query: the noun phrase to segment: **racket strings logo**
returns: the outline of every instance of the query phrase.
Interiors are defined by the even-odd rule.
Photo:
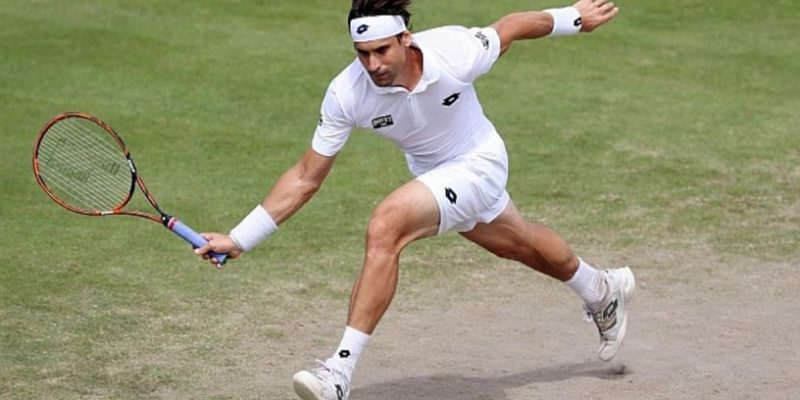
[[[76,152],[80,149],[80,145],[68,140],[65,138],[58,138],[52,141],[55,143],[51,151],[41,157],[39,163],[45,165],[47,170],[53,172],[53,174],[46,174],[53,178],[60,177],[72,181],[84,184],[88,182],[91,177],[92,173],[91,169],[81,168],[80,166],[76,166],[74,162],[69,162],[60,158],[54,158],[53,155],[62,152]]]
[[[110,174],[114,175],[118,174],[121,170],[123,164],[120,163],[114,160],[101,160],[95,164],[97,168],[101,169]]]
[[[50,167],[53,171],[58,173],[58,175],[69,180],[83,184],[87,184],[92,175],[92,170],[86,170],[78,169],[70,165],[55,162],[50,165]]]
[[[105,159],[107,160],[98,160],[91,163],[91,168],[83,168],[58,160],[49,161],[48,168],[59,176],[74,182],[85,184],[92,178],[94,170],[101,170],[112,176],[116,176],[122,171],[127,177],[128,169],[123,169],[123,164],[115,160]]]

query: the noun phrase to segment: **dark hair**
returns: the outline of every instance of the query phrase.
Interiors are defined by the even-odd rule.
[[[349,28],[351,20],[358,18],[367,16],[390,15],[398,15],[402,17],[407,27],[411,28],[410,22],[411,14],[408,10],[412,0],[353,0],[351,9],[349,13],[347,22]]]

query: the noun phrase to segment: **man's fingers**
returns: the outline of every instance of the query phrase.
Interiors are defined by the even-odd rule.
[[[208,244],[207,244],[200,247],[194,249],[195,254],[203,256],[204,255],[210,251],[210,248]]]
[[[606,0],[586,0],[586,2],[575,3],[577,8],[580,4],[579,12],[581,13],[583,22],[582,31],[587,32],[591,32],[598,27],[606,23],[615,17],[619,13],[619,9],[614,2]]]
[[[619,12],[619,8],[617,7],[612,7],[605,15],[606,21],[607,21],[614,18]]]
[[[202,246],[199,247],[194,250],[195,254],[202,255],[203,259],[207,259],[207,253],[212,250],[211,245],[211,243],[213,239],[213,237],[207,233],[201,233],[201,236],[206,239],[207,243]]]
[[[618,9],[613,2],[608,2],[604,4],[603,4],[598,7],[598,9],[602,15],[604,15],[614,10],[615,9],[619,10]]]

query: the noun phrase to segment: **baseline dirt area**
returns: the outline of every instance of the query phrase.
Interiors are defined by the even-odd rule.
[[[627,339],[616,359],[605,364],[593,354],[598,341],[594,325],[583,321],[579,300],[564,285],[504,261],[470,276],[468,287],[441,289],[430,295],[405,295],[402,288],[363,356],[354,377],[351,400],[427,399],[432,400],[456,399],[487,400],[548,399],[572,400],[603,399],[721,399],[800,400],[800,301],[797,296],[800,280],[796,265],[751,261],[725,262],[694,254],[654,255],[648,266],[629,259],[637,279],[637,291],[631,310]],[[289,366],[309,367],[309,357],[325,355],[338,340],[341,327],[329,325],[329,315],[321,318],[291,339],[292,354],[284,354],[286,363],[265,368],[267,382],[286,387],[286,398],[292,398]]]
[[[593,355],[597,339],[593,324],[582,321],[579,302],[571,292],[558,283],[510,264],[492,268],[497,272],[476,277],[471,299],[440,305],[435,298],[407,309],[401,296],[379,328],[355,375],[351,399],[563,399],[800,399],[800,302],[797,295],[800,282],[795,265],[742,262],[735,266],[717,261],[711,266],[707,257],[680,257],[676,254],[644,267],[633,266],[638,282],[627,339],[616,359],[606,364]],[[703,265],[691,265],[692,260],[703,259]],[[481,289],[480,281],[490,282]]]

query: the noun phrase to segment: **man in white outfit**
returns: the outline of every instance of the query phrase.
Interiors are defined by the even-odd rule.
[[[606,0],[580,0],[571,7],[515,13],[504,16],[488,27],[478,28],[447,26],[412,34],[408,31],[410,0],[353,0],[348,22],[357,58],[330,83],[321,106],[321,116],[310,147],[299,161],[280,177],[264,200],[228,234],[204,233],[210,243],[196,251],[208,260],[210,250],[236,258],[276,232],[279,225],[301,208],[319,189],[353,128],[366,128],[394,142],[404,151],[413,179],[396,189],[377,205],[368,224],[363,268],[353,287],[347,322],[341,342],[330,358],[313,370],[298,372],[294,377],[294,390],[305,400],[347,400],[352,374],[358,360],[396,291],[400,252],[414,240],[454,231],[498,256],[514,260],[565,283],[581,297],[600,334],[599,357],[605,361],[614,357],[625,335],[628,309],[636,283],[629,268],[599,271],[576,256],[565,241],[547,226],[524,219],[507,192],[508,160],[504,142],[484,113],[472,85],[475,79],[487,72],[514,41],[589,32],[615,17],[619,9]]]

